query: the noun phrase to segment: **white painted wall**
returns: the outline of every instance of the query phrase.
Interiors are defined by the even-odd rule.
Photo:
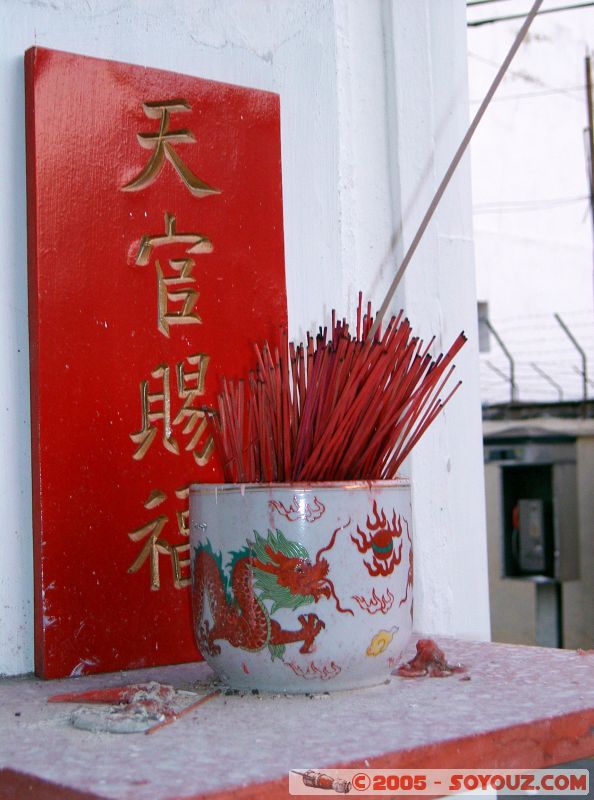
[[[285,232],[289,318],[293,336],[319,324],[333,305],[348,314],[353,312],[357,291],[370,287],[372,300],[378,306],[394,271],[393,251],[400,257],[467,125],[465,0],[226,0],[3,0],[0,10],[0,95],[4,99],[5,123],[0,129],[0,151],[5,154],[0,172],[0,364],[0,450],[3,467],[0,496],[3,512],[0,569],[0,673],[14,674],[32,669],[32,590],[26,276],[24,131],[22,53],[33,44],[135,63],[276,91],[281,94]],[[426,338],[435,332],[445,347],[463,327],[472,339],[459,359],[459,372],[466,384],[408,464],[415,483],[417,549],[415,614],[418,630],[487,638],[489,630],[476,325],[468,163],[463,164],[420,248],[399,297],[417,330]]]
[[[582,363],[577,352],[552,315],[558,311],[588,354],[591,369],[594,373],[594,301],[592,219],[589,210],[584,132],[587,122],[584,60],[587,50],[594,50],[594,6],[538,16],[477,132],[472,145],[472,171],[478,298],[489,303],[491,320],[516,360],[520,400],[556,401],[559,393],[529,365],[534,362],[561,386],[565,399],[580,399],[582,387],[576,368]],[[476,109],[521,24],[521,19],[468,28],[469,72],[471,113]],[[507,361],[494,341],[491,352],[481,357],[482,400],[493,403],[510,400],[509,386],[487,365],[488,361],[508,374]],[[489,18],[528,11],[530,0],[510,0],[506,2],[475,7],[469,11],[469,19]],[[571,4],[545,0],[543,10]],[[594,396],[594,385],[589,385],[589,397]]]

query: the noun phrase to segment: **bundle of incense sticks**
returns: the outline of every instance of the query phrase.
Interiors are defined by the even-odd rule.
[[[440,396],[454,371],[453,360],[467,339],[462,332],[447,352],[434,359],[429,353],[434,337],[427,346],[413,334],[409,321],[401,314],[392,318],[383,332],[379,329],[369,337],[373,323],[371,303],[363,315],[362,295],[359,294],[356,334],[352,335],[345,320],[338,321],[333,310],[330,337],[325,327],[314,337],[308,334],[306,344],[288,343],[286,331],[282,333],[280,347],[255,346],[256,366],[245,382],[224,381],[218,398],[219,412],[211,415],[216,444],[223,463],[225,478],[228,483],[370,480],[394,478],[404,460],[459,387],[460,380],[442,401]]]

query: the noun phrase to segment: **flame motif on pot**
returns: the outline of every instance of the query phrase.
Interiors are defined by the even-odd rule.
[[[357,547],[360,553],[367,553],[371,550],[372,562],[363,561],[371,577],[390,575],[401,561],[402,551],[402,541],[399,541],[397,551],[393,541],[402,537],[404,522],[408,535],[408,522],[393,511],[390,524],[383,509],[378,513],[377,500],[373,500],[373,517],[367,515],[366,526],[367,530],[363,531],[359,525],[355,534],[350,537]]]
[[[274,500],[269,501],[270,508],[275,510],[290,522],[293,522],[302,519],[309,523],[313,523],[322,517],[326,509],[323,503],[314,497],[312,504],[300,502],[298,497],[294,496],[293,501],[288,508],[280,501]]]
[[[328,664],[317,665],[314,660],[310,662],[305,669],[293,661],[285,663],[296,675],[305,679],[317,679],[328,680],[336,677],[341,671],[341,667],[332,661]]]
[[[377,613],[386,614],[392,608],[395,598],[388,588],[385,594],[378,596],[374,587],[371,596],[369,600],[360,595],[353,595],[353,598],[358,604],[361,609],[372,615]],[[400,603],[401,606],[406,598],[405,597]]]

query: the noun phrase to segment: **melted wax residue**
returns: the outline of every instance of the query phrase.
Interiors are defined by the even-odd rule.
[[[393,671],[392,674],[404,677],[421,677],[425,676],[434,677],[447,677],[455,673],[466,672],[465,667],[461,665],[450,665],[447,661],[444,653],[432,639],[419,639],[416,646],[417,652],[414,658],[406,664],[403,664]]]

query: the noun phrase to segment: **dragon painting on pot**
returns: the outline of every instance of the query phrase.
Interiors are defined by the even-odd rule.
[[[408,574],[402,559],[404,542],[412,554],[412,539],[401,534],[409,530],[410,502],[406,481],[392,486],[391,505],[384,503],[382,494],[390,489],[358,485],[359,491],[328,483],[323,494],[317,490],[316,508],[322,502],[327,514],[298,514],[299,506],[312,508],[309,496],[315,486],[302,488],[259,485],[241,487],[194,487],[193,558],[193,604],[196,639],[205,658],[231,686],[301,692],[323,687],[344,688],[381,682],[389,676],[388,660],[399,654],[409,637],[411,622]],[[362,531],[369,537],[394,537],[393,519],[398,521],[401,539],[387,569],[369,570]],[[393,597],[381,607],[381,626],[371,624],[379,598]],[[253,530],[246,530],[245,520],[249,520]],[[271,527],[271,512],[278,516]]]

